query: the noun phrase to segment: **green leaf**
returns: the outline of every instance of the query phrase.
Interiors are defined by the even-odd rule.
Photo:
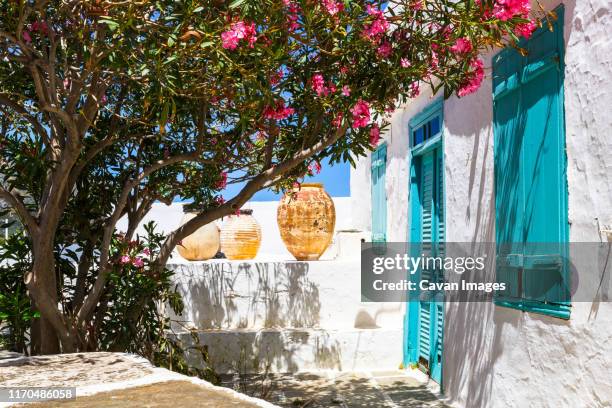
[[[236,8],[243,4],[246,0],[235,0],[231,2],[229,6],[230,9]]]
[[[104,19],[100,19],[99,22],[108,25],[110,30],[113,31],[115,31],[118,27],[119,29],[119,24],[111,19],[106,18]]]

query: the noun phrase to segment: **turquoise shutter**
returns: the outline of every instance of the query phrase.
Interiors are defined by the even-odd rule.
[[[496,199],[496,219],[498,250],[498,280],[507,282],[508,288],[500,297],[509,306],[549,314],[565,318],[569,318],[569,277],[566,263],[568,230],[565,140],[563,110],[563,39],[560,25],[563,20],[562,9],[554,31],[540,30],[524,46],[528,51],[528,57],[523,57],[513,50],[503,51],[494,61],[494,104]]]
[[[444,247],[439,244],[445,237],[444,209],[443,200],[443,163],[440,151],[436,149],[422,156],[421,161],[421,202],[422,214],[421,231],[422,253],[426,256],[437,256],[439,251]],[[444,304],[441,300],[442,293],[437,294],[428,294],[420,301],[419,314],[418,357],[419,363],[427,366],[427,370],[432,378],[439,383],[441,382],[442,357],[443,345],[443,328]],[[422,269],[420,279],[434,282],[441,281],[443,277],[442,271]]]
[[[376,150],[372,154],[371,176],[372,188],[371,196],[372,202],[372,242],[386,242],[386,216],[387,208],[385,184],[386,162],[386,145],[383,144]]]
[[[430,257],[432,248],[431,244],[434,240],[434,210],[435,212],[434,200],[435,180],[434,153],[430,152],[421,157],[420,185],[421,189],[421,240],[422,254]],[[418,358],[419,362],[428,371],[430,370],[431,340],[433,336],[433,327],[431,323],[432,311],[432,305],[428,296],[426,294],[424,299],[420,300],[419,314],[418,345]],[[420,280],[432,281],[433,276],[432,271],[425,269],[421,269],[420,274]]]

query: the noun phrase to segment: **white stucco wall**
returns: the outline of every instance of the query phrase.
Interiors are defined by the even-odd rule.
[[[175,282],[185,304],[185,309],[181,317],[172,316],[176,320],[183,322],[175,328],[180,332],[185,328],[198,328],[201,342],[208,346],[213,365],[218,372],[231,372],[243,365],[250,372],[257,372],[267,367],[276,372],[291,372],[317,369],[352,370],[392,370],[398,368],[402,360],[402,348],[404,305],[400,303],[362,303],[360,293],[360,260],[355,251],[351,251],[352,256],[337,260],[301,262],[278,262],[213,260],[202,262],[173,262],[168,266],[175,271]]]
[[[443,385],[450,402],[467,407],[524,407],[529,406],[572,407],[609,407],[612,400],[612,303],[594,302],[573,302],[570,321],[495,306],[491,303],[447,304],[445,317]],[[612,224],[612,39],[612,3],[603,0],[565,1],[565,108],[568,169],[570,241],[599,242],[598,224]],[[493,241],[495,234],[491,77],[491,54],[485,58],[487,77],[478,93],[460,99],[453,97],[444,102],[444,134],[447,240],[458,242]],[[393,116],[391,129],[383,138],[389,143],[386,187],[388,200],[388,240],[405,241],[408,223],[408,120],[432,101],[428,94],[423,94],[408,106],[398,110]],[[355,196],[369,196],[369,158],[363,158],[353,173],[351,190]],[[544,1],[544,7],[550,10],[558,5],[559,1]],[[580,271],[596,274],[601,271]]]

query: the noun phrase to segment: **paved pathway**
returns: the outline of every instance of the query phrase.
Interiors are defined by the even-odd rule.
[[[265,377],[256,375],[238,377],[222,376],[222,385],[268,401],[283,407],[321,408],[325,407],[356,408],[366,407],[371,408],[389,408],[408,407],[441,408],[446,407],[421,379],[403,371],[393,371],[389,372],[311,373],[288,375],[271,374]]]

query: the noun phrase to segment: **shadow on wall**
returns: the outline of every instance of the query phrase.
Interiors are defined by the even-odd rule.
[[[320,319],[319,289],[308,277],[309,265],[303,262],[263,263],[206,262],[172,266],[176,272],[177,289],[182,296],[185,304],[184,316],[171,316],[172,320],[181,321],[173,326],[185,344],[191,344],[190,335],[184,329],[197,329],[201,344],[206,346],[211,359],[210,363],[218,373],[236,373],[293,372],[298,370],[302,362],[299,356],[308,356],[317,367],[341,370],[340,347],[324,330],[311,330],[317,327]],[[202,364],[195,351],[187,355],[197,365]]]
[[[459,401],[463,405],[476,408],[498,405],[494,401],[500,397],[493,392],[495,368],[503,353],[516,346],[513,342],[522,342],[512,335],[520,332],[520,326],[524,319],[522,312],[497,306],[492,303],[474,301],[447,304],[445,318],[443,375],[445,392],[451,400]],[[465,163],[468,168],[467,197],[450,197],[453,201],[446,206],[467,202],[465,209],[465,225],[470,226],[469,235],[458,239],[470,239],[477,253],[478,242],[495,242],[495,190],[492,167],[493,141],[491,87],[491,79],[487,78],[479,92],[460,100],[454,99],[445,105],[445,124],[448,142],[452,143],[452,137],[472,138],[473,145],[465,160],[446,161],[446,191],[452,195],[453,183],[463,176],[459,162]],[[546,320],[546,324],[567,326],[571,323],[544,316],[530,315],[533,320]],[[573,20],[575,2],[564,2],[566,22]],[[511,200],[512,189],[510,184],[501,184],[505,200]],[[494,259],[490,259],[486,269],[492,274],[486,280],[495,281]],[[515,206],[510,206],[510,213],[500,215],[506,219],[515,220],[517,215]],[[513,121],[517,132],[524,124],[525,118],[506,118]],[[565,23],[564,27],[566,45],[573,25]],[[486,112],[480,116],[473,115],[471,120],[466,120],[465,112]],[[516,164],[518,157],[511,157],[507,162]],[[517,360],[516,365],[526,364]],[[532,221],[527,214],[527,223]],[[512,139],[506,135],[507,143]],[[504,181],[512,184],[513,179]]]
[[[342,370],[340,346],[328,333],[320,330],[282,330],[265,329],[256,331],[239,331],[235,330],[209,331],[198,332],[200,343],[206,347],[210,358],[209,363],[218,374],[258,374],[265,375],[272,372],[291,373],[303,370],[305,361],[310,365],[322,369]],[[201,365],[202,361],[198,353],[194,351],[188,351],[187,356],[191,364]],[[190,343],[189,333],[184,333],[180,335],[181,342]]]
[[[318,325],[320,318],[320,304],[318,287],[308,279],[308,264],[300,262],[265,263],[249,262],[240,263],[220,262],[208,262],[174,266],[177,280],[177,289],[182,296],[185,304],[183,316],[171,316],[198,330],[218,329],[297,328],[312,328]]]

